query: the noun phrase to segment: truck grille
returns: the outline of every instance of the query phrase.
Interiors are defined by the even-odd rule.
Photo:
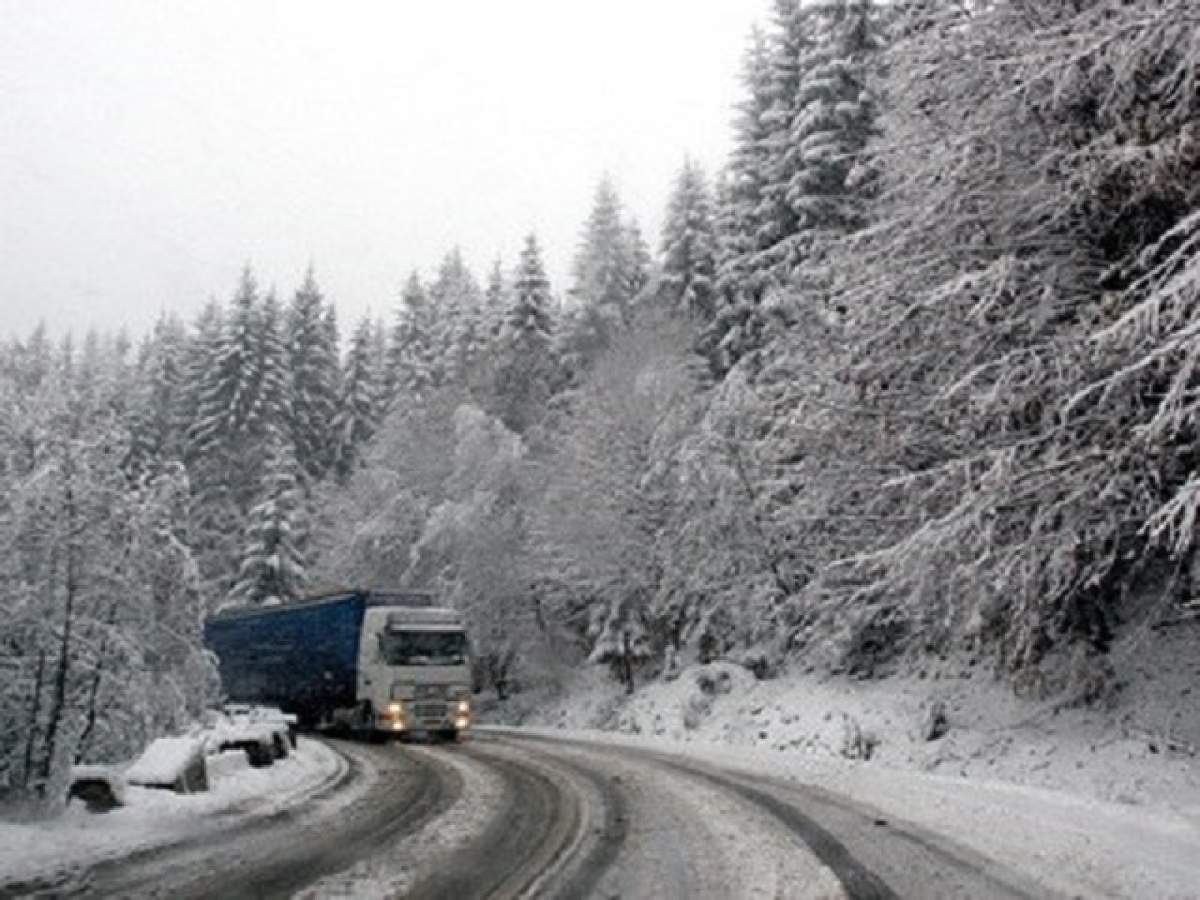
[[[440,720],[444,718],[446,713],[446,706],[444,702],[422,702],[414,704],[414,713],[416,718],[423,719],[436,719]]]

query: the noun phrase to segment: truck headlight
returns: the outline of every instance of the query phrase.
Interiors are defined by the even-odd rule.
[[[457,704],[457,711],[460,716],[467,716],[470,712],[470,704],[468,700],[460,700]]]
[[[403,717],[404,710],[403,709],[403,704],[399,702],[391,702],[388,706],[388,712],[391,718],[399,718]]]

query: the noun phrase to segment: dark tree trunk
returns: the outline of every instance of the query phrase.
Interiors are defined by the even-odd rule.
[[[58,661],[54,677],[53,698],[47,725],[45,746],[39,774],[42,780],[39,790],[42,794],[51,775],[66,704],[67,686],[69,677],[76,595],[75,546],[77,519],[72,482],[73,473],[68,454],[64,473],[66,484],[64,499],[68,535],[66,560],[64,614]]]
[[[104,673],[104,661],[108,646],[108,634],[102,640],[97,654],[96,663],[88,693],[86,720],[85,725],[78,742],[74,760],[76,765],[80,764],[93,736],[97,719],[97,700]],[[117,603],[113,601],[105,621],[106,626],[112,627],[116,621],[118,608]]]
[[[620,662],[622,678],[625,688],[626,694],[633,694],[635,689],[633,670],[633,664],[628,637],[623,635]]]
[[[38,664],[36,670],[27,732],[22,775],[22,786],[27,788],[33,765],[34,748],[39,730],[38,725],[38,720],[41,710],[41,694],[44,680],[46,661],[46,652],[39,648],[38,653]]]

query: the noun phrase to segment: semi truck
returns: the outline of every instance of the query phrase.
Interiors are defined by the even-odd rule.
[[[315,729],[348,728],[365,736],[416,735],[458,740],[471,726],[471,673],[468,638],[461,613],[437,605],[435,595],[423,592],[386,592],[356,589],[310,597],[274,606],[233,608],[217,613],[205,621],[205,643],[216,656],[222,684],[230,702],[271,705],[296,715],[302,727]]]

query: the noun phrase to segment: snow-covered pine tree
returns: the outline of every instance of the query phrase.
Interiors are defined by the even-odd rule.
[[[434,331],[436,326],[435,315],[426,290],[415,270],[410,276],[401,295],[401,306],[396,315],[388,346],[386,390],[386,405],[390,407],[400,398],[419,399],[437,384]]]
[[[188,433],[193,456],[213,450],[227,450],[262,432],[264,426],[261,387],[263,383],[261,325],[262,312],[257,283],[248,265],[242,273],[240,282],[223,322],[219,343],[210,348],[212,355],[199,373],[197,419]]]
[[[386,397],[388,374],[388,329],[383,319],[375,316],[371,321],[370,344],[370,366],[376,390],[377,415],[381,416],[383,412],[383,407]]]
[[[378,404],[376,374],[372,361],[373,326],[369,317],[364,317],[355,329],[347,356],[332,429],[335,440],[334,469],[340,481],[344,482],[349,478],[375,430]]]
[[[262,303],[257,339],[260,380],[258,385],[259,407],[257,421],[252,422],[248,433],[256,437],[276,429],[294,442],[295,438],[290,427],[294,420],[293,407],[292,379],[289,369],[289,348],[285,342],[286,338],[282,307],[272,289]]]
[[[689,157],[678,174],[667,208],[661,240],[662,274],[659,291],[661,299],[671,308],[702,322],[710,321],[714,312],[714,283],[716,250],[712,217],[712,204],[704,174],[699,164]]]
[[[542,416],[555,379],[556,367],[554,355],[554,321],[550,289],[536,236],[531,233],[527,238],[513,279],[512,296],[498,341],[494,391],[501,418],[510,429],[521,434]]]
[[[135,479],[146,473],[155,472],[164,463],[183,460],[186,429],[184,392],[186,379],[185,358],[187,339],[186,329],[177,318],[164,315],[156,322],[150,337],[144,345],[134,397],[130,401],[131,452],[127,467]]]
[[[337,405],[337,375],[339,356],[336,333],[331,333],[328,318],[333,306],[326,309],[323,296],[310,266],[301,286],[295,293],[289,306],[286,321],[286,347],[290,377],[291,411],[289,430],[295,445],[297,459],[311,480],[321,478],[333,462],[334,435],[332,425]]]
[[[579,247],[574,260],[572,273],[574,281],[570,294],[576,304],[598,310],[614,330],[630,320],[633,295],[631,288],[636,280],[635,263],[630,257],[631,248],[627,229],[622,220],[622,206],[612,180],[606,175],[598,184],[591,213],[585,223]]]
[[[304,496],[298,477],[298,467],[288,441],[277,429],[271,429],[267,436],[267,454],[257,503],[250,509],[245,526],[244,544],[237,579],[229,593],[229,603],[237,605],[270,605],[285,602],[300,596],[306,579],[305,543],[307,539],[307,519]]]
[[[799,87],[810,64],[810,56],[818,41],[815,5],[801,0],[774,0],[774,29],[771,36],[765,106],[761,113],[762,181],[760,200],[756,216],[757,230],[754,241],[757,253],[751,264],[765,281],[786,281],[797,260],[782,255],[781,243],[797,231],[797,215],[787,197],[793,174],[803,166],[803,152],[793,138],[793,126],[799,111]]]
[[[851,179],[874,130],[874,104],[868,89],[868,68],[881,46],[875,0],[829,0],[808,7],[816,40],[808,50],[796,89],[786,161],[781,161],[778,175],[786,179],[785,198],[796,217],[794,232],[845,233],[863,225],[864,200]],[[784,255],[798,261],[806,254],[804,246]]]
[[[734,147],[724,175],[726,187],[719,211],[722,239],[718,244],[715,315],[700,340],[714,375],[721,376],[745,354],[763,343],[764,321],[758,304],[765,285],[765,277],[759,266],[760,235],[763,231],[762,208],[770,158],[769,127],[764,117],[772,102],[773,76],[770,48],[766,34],[757,27],[752,33],[743,63],[742,80],[746,97],[738,104],[734,125]]]
[[[40,385],[53,368],[53,352],[44,321],[38,323],[24,343],[17,341],[12,348],[12,370],[14,374],[14,387],[30,396]]]
[[[624,243],[624,256],[626,260],[625,289],[632,303],[637,301],[642,292],[651,281],[654,275],[654,261],[639,224],[635,218],[631,216],[626,221],[623,227]]]
[[[435,358],[440,376],[437,383],[462,384],[468,380],[482,353],[484,336],[481,320],[482,293],[474,276],[463,259],[460,249],[456,247],[443,259],[437,278],[429,291],[435,315],[434,337]]]
[[[218,301],[210,299],[201,310],[186,337],[182,357],[183,375],[180,393],[180,407],[181,425],[184,430],[183,439],[184,460],[190,465],[195,458],[192,452],[194,448],[193,438],[194,428],[198,424],[203,393],[209,385],[208,375],[216,362],[222,341],[224,313]]]
[[[278,405],[264,405],[262,305],[251,269],[247,266],[217,335],[199,335],[193,359],[195,383],[191,390],[197,401],[196,416],[188,431],[188,467],[194,494],[195,546],[207,588],[213,595],[224,595],[237,571],[237,542],[243,516],[254,502],[262,469],[261,443],[267,425],[281,414]],[[287,387],[281,370],[275,368],[269,383],[278,395]],[[270,358],[278,359],[282,349],[277,339]]]
[[[505,314],[508,307],[508,292],[501,258],[497,257],[489,273],[487,285],[484,292],[483,309],[483,320],[486,339],[490,343],[498,337],[503,326]]]

